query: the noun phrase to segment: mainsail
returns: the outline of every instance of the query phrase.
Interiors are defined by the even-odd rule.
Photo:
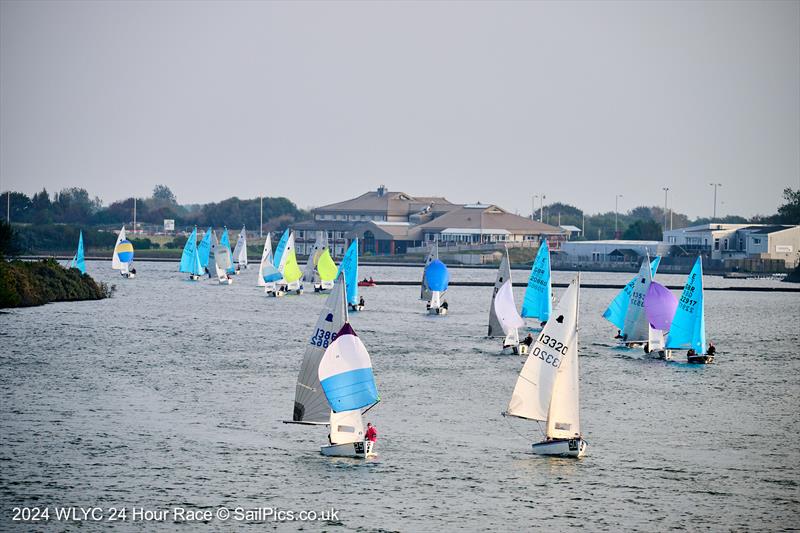
[[[258,286],[266,286],[268,283],[277,281],[282,278],[279,271],[274,267],[273,262],[271,240],[271,234],[268,233],[262,252],[257,283]]]
[[[223,247],[227,249],[230,262],[230,264],[225,271],[229,274],[235,274],[235,269],[233,263],[233,254],[231,250],[230,242],[227,227],[224,227],[224,230],[220,239],[219,244]]]
[[[632,291],[635,284],[639,276],[637,275],[628,282],[609,305],[602,317],[607,319],[619,329],[623,329]],[[656,272],[661,259],[658,255],[650,262],[651,277],[655,277]]]
[[[635,342],[648,342],[650,338],[650,328],[644,308],[645,299],[652,281],[650,263],[649,259],[647,256],[642,262],[639,273],[631,290],[630,301],[626,312],[624,324],[622,330],[623,340],[628,343]]]
[[[221,281],[227,277],[226,274],[232,264],[229,249],[217,240],[216,234],[212,230],[211,249],[214,255],[216,272],[218,279]]]
[[[283,233],[275,249],[274,254],[273,264],[278,270],[282,270],[282,267],[285,262],[284,255],[285,250],[289,239],[290,230],[287,228]]]
[[[233,251],[233,261],[243,267],[246,267],[248,263],[247,256],[247,250],[246,231],[244,225],[238,237],[237,242]]]
[[[420,297],[421,300],[431,300],[431,290],[428,286],[426,275],[427,268],[433,260],[439,260],[438,241],[434,241],[431,247],[431,249],[426,259],[421,282]]]
[[[347,288],[347,301],[354,306],[358,303],[358,240],[354,239],[348,248],[339,266],[336,276],[337,281],[342,279],[339,274],[343,273]]]
[[[198,253],[198,249],[196,241],[197,237],[197,228],[195,227],[188,238],[182,253],[179,270],[181,272],[197,275],[203,274],[203,270]]]
[[[80,231],[79,236],[79,241],[77,251],[76,253],[70,262],[68,268],[76,268],[82,273],[86,272],[82,231]]]
[[[487,336],[492,337],[500,337],[505,336],[502,326],[498,318],[495,310],[494,301],[499,290],[506,281],[511,279],[509,258],[507,248],[500,263],[496,279],[490,304],[488,329]]]
[[[132,243],[126,239],[125,227],[123,226],[118,236],[112,256],[112,269],[119,270],[124,274],[128,272],[130,263],[133,261],[134,253],[134,249]]]
[[[572,438],[580,435],[579,411],[578,348],[577,329],[580,274],[569,286],[553,312],[554,319],[549,320],[533,345],[519,376],[508,407],[508,414],[522,418],[546,422],[546,433],[548,438]]]
[[[297,382],[293,416],[294,422],[328,423],[331,410],[320,382],[318,369],[323,356],[328,347],[336,338],[338,333],[347,321],[347,313],[345,281],[340,277],[327,299],[318,319],[314,330],[306,347]]]
[[[211,247],[211,237],[212,229],[210,226],[205,232],[203,237],[201,241],[197,247],[200,264],[203,270],[207,267],[209,262]]]
[[[552,296],[551,275],[550,256],[547,241],[543,240],[540,246],[533,264],[531,270],[524,298],[521,316],[527,318],[535,318],[541,321],[547,321],[552,311]]]
[[[666,341],[666,348],[671,349],[694,349],[697,354],[705,354],[707,346],[705,332],[703,285],[702,278],[702,258],[698,257],[688,277],[676,310]]]

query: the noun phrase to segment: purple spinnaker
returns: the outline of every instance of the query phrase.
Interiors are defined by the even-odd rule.
[[[649,289],[646,295],[644,305],[647,318],[651,325],[656,329],[663,331],[668,331],[678,305],[678,301],[674,294],[668,289],[662,285],[656,282],[651,282]]]

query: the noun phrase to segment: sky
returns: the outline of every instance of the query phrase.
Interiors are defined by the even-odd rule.
[[[0,6],[0,188],[32,193],[46,187],[51,193],[69,186],[83,187],[107,203],[131,196],[148,197],[156,183],[169,185],[181,203],[203,203],[231,197],[286,196],[303,208],[345,200],[382,185],[417,196],[444,196],[455,202],[489,202],[527,216],[535,195],[574,205],[590,213],[613,211],[618,194],[620,212],[641,205],[664,205],[664,187],[669,187],[669,207],[695,217],[713,213],[713,183],[719,183],[717,214],[774,214],[786,187],[800,188],[800,1],[755,2],[247,2],[1,1]]]

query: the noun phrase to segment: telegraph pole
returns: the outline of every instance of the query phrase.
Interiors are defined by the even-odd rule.
[[[263,196],[261,196],[260,199],[260,229],[259,234],[260,238],[263,237]]]
[[[617,241],[619,239],[618,224],[618,199],[623,197],[623,195],[618,193],[615,197],[615,233],[614,237]]]
[[[668,195],[669,187],[664,187],[661,189],[663,189],[665,193],[664,214],[664,220],[663,231],[666,231],[667,225],[667,215]]]
[[[710,183],[710,186],[714,187],[714,198],[713,211],[713,215],[712,220],[716,220],[716,216],[717,194],[717,188],[722,186],[722,184],[720,183]]]

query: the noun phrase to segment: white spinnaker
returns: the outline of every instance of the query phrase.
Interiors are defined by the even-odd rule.
[[[264,280],[264,267],[268,264],[272,267],[272,254],[271,235],[272,234],[268,233],[262,252],[261,260],[259,266],[259,271],[258,275],[257,286],[264,286],[267,284]]]
[[[421,282],[420,300],[431,300],[431,291],[427,286],[427,282],[426,278],[425,271],[427,267],[433,260],[439,260],[438,245],[438,241],[434,241],[430,251],[426,259]]]
[[[318,277],[320,276],[316,275],[316,266],[320,256],[322,254],[324,246],[324,240],[323,236],[327,234],[323,231],[316,231],[316,239],[312,250],[309,252],[308,257],[303,273],[302,281],[305,283],[315,283]]]
[[[649,328],[649,336],[648,345],[650,351],[659,351],[664,349],[665,343],[665,336],[663,331],[650,327]]]
[[[126,239],[126,233],[124,225],[119,234],[115,244],[113,253],[112,258],[112,269],[123,270],[123,272],[127,272],[127,264],[120,261],[119,256],[117,251],[117,247],[122,241]],[[124,264],[124,270],[122,269]]]
[[[649,323],[644,308],[644,302],[652,280],[649,257],[647,255],[643,260],[635,283],[632,289],[628,307],[625,318],[623,334],[626,335],[625,342],[647,342],[649,338]]]
[[[231,268],[232,264],[229,251],[227,247],[220,244],[216,237],[216,234],[212,232],[212,251],[214,252],[215,262],[218,270],[226,271]]]
[[[569,365],[568,361],[574,361],[577,374],[577,321],[579,277],[576,277],[567,289],[536,341],[531,346],[528,357],[520,373],[509,404],[508,413],[518,417],[541,421],[547,421],[554,395],[554,389],[559,372],[563,373]]]
[[[362,414],[360,410],[353,410],[351,411],[343,411],[338,413],[330,412],[330,437],[332,444],[341,444],[364,441],[364,428]]]
[[[233,251],[233,255],[234,261],[243,266],[247,266],[247,255],[246,232],[244,226],[238,237],[237,242]]]
[[[330,293],[316,323],[303,357],[297,383],[293,416],[293,421],[328,423],[330,418],[330,407],[319,380],[319,364],[327,348],[334,339],[347,320],[347,310],[344,278],[343,274]]]
[[[501,323],[496,313],[494,303],[497,294],[505,282],[511,280],[510,265],[507,249],[504,254],[499,267],[493,291],[492,300],[490,304],[489,319],[487,336],[492,337],[503,337],[505,334]]]
[[[517,310],[513,295],[513,288],[511,279],[507,279],[503,284],[495,296],[493,303],[495,314],[501,325],[503,333],[507,335],[518,328],[525,325],[524,319],[522,318]]]
[[[430,291],[431,296],[430,301],[430,309],[438,309],[441,305],[441,291]]]

